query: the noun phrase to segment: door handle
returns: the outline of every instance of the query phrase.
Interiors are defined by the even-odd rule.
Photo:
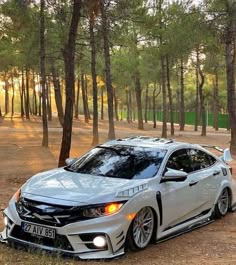
[[[197,181],[191,181],[189,184],[190,187],[195,185],[199,182]]]
[[[216,176],[220,174],[220,171],[214,171],[213,176]]]

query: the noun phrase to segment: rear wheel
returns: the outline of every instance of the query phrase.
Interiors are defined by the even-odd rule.
[[[227,188],[225,188],[220,195],[217,202],[215,206],[215,217],[218,218],[225,216],[227,214],[229,207],[230,200],[228,199],[230,199],[229,194],[229,192]]]
[[[155,220],[154,218],[154,214],[151,208],[149,207],[145,207],[140,210],[132,222],[128,231],[127,238],[127,244],[130,249],[135,250],[144,249],[150,242],[152,238],[154,227]]]

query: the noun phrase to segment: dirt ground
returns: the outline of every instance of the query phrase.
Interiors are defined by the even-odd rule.
[[[16,190],[30,177],[34,174],[57,166],[57,161],[60,148],[61,136],[62,131],[57,120],[49,123],[49,148],[45,148],[41,147],[42,136],[41,121],[37,118],[32,118],[29,122],[18,117],[13,118],[0,119],[0,210],[2,211],[7,205],[9,200]],[[226,217],[216,221],[204,227],[157,245],[151,245],[143,251],[139,252],[130,252],[118,260],[109,261],[110,264],[118,264],[122,265],[131,264],[139,265],[190,264],[207,264],[211,265],[216,264],[236,264],[236,213],[230,213]],[[13,249],[4,244],[0,244],[0,264],[9,265],[32,264],[36,265],[49,264],[61,265],[64,264],[98,264],[96,265],[104,264],[104,261],[75,261],[71,259],[61,259],[53,256],[26,252],[26,251]],[[193,132],[193,127],[187,126],[185,132],[179,132],[177,126],[174,138],[179,141],[187,141],[192,143],[213,144],[222,147],[229,147],[230,135],[228,131],[222,129],[217,132],[209,128],[207,137],[201,137],[199,132]],[[78,121],[74,121],[73,138],[72,144],[71,157],[75,157],[79,156],[91,148],[92,122],[85,124],[82,120]],[[161,125],[159,124],[157,129],[153,129],[151,124],[145,124],[145,129],[138,132],[136,123],[128,124],[125,122],[116,122],[116,138],[134,135],[147,135],[156,137],[160,137],[161,133]],[[106,141],[107,137],[107,121],[99,123],[99,128],[100,142]],[[0,213],[0,231],[3,227],[2,220],[2,216]],[[232,165],[236,170],[236,163],[233,161]]]

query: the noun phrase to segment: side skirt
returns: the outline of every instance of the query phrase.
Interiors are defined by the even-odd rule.
[[[192,231],[196,229],[200,228],[209,224],[215,221],[216,220],[209,219],[211,218],[207,218],[198,223],[191,225],[188,226],[188,227],[181,229],[166,236],[156,241],[156,244],[158,244],[166,241],[170,239],[174,238],[178,236]]]

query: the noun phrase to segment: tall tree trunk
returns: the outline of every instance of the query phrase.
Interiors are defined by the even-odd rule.
[[[130,113],[132,113],[133,121],[137,120],[136,119],[137,108],[134,100],[132,100],[134,97],[135,99],[135,92],[133,92],[133,94],[131,90],[131,104],[132,108],[131,107],[132,112]],[[142,95],[142,90],[141,93]]]
[[[5,80],[5,114],[6,116],[9,112],[9,90],[8,92],[9,88],[9,85],[7,80]]]
[[[196,56],[197,60],[196,65],[196,86],[195,103],[195,120],[194,131],[198,131],[198,127],[200,118],[199,101],[199,52],[197,49]]]
[[[42,98],[42,110],[43,114],[42,117],[43,129],[43,133],[42,146],[47,147],[48,147],[48,131],[47,112],[46,92],[46,79],[45,60],[45,0],[41,0],[40,11],[40,64],[41,78]]]
[[[11,81],[12,89],[12,97],[11,104],[12,102],[11,107],[11,115],[13,118],[14,114],[14,105],[15,91],[14,79],[12,75],[11,77]]]
[[[156,87],[153,91],[153,98],[152,96],[153,100],[153,105],[152,103],[153,109],[153,128],[156,128],[157,127],[157,123],[156,110],[156,97],[155,92],[156,94]]]
[[[216,131],[218,131],[219,127],[219,86],[218,73],[216,68],[215,73],[215,77],[213,81],[213,126]]]
[[[77,90],[75,102],[75,119],[78,119],[79,117],[79,103],[80,89],[80,80],[78,77],[77,84]]]
[[[26,78],[26,92],[25,105],[25,109],[26,119],[30,119],[30,107],[29,92],[29,70],[30,69],[26,68],[26,74],[25,72],[26,76],[25,74]]]
[[[144,115],[145,123],[149,122],[148,121],[148,117],[147,113],[148,109],[148,85],[147,83],[147,87],[145,91],[145,110]]]
[[[34,105],[33,110],[33,114],[36,115],[37,115],[38,111],[37,100],[37,96],[35,84],[35,74],[33,71],[33,107]]]
[[[81,14],[80,14],[82,2],[81,0],[73,0],[73,8],[68,38],[63,51],[64,62],[65,68],[65,75],[66,93],[66,97],[65,114],[64,119],[63,134],[60,154],[59,159],[59,166],[62,166],[66,164],[65,161],[70,155],[71,144],[72,128],[73,116],[73,112],[75,85],[75,75],[74,71],[75,67],[75,55],[76,39],[78,26]]]
[[[84,115],[85,123],[89,123],[89,117],[88,104],[86,94],[85,76],[82,72],[81,74],[81,83],[82,97],[83,103]]]
[[[184,65],[183,58],[181,58],[180,64],[181,62],[180,69],[180,131],[184,131],[185,123],[185,110],[184,93]]]
[[[170,82],[170,78],[169,59],[167,55],[166,60],[166,78],[167,82],[168,96],[169,100],[170,114],[171,131],[171,134],[173,137],[174,133],[174,113],[173,115],[174,110],[172,96],[172,92]]]
[[[51,91],[50,82],[49,77],[46,83],[46,89],[47,105],[47,109],[48,121],[52,121],[52,115],[51,100]]]
[[[126,105],[127,109],[126,107],[127,111],[126,118],[127,118],[127,122],[130,123],[130,103],[129,90],[127,89],[125,90],[126,94]]]
[[[119,121],[119,113],[118,106],[119,108],[118,104],[118,100],[115,90],[114,93],[114,107],[115,117],[116,121]]]
[[[99,141],[98,124],[98,93],[97,82],[96,63],[96,47],[94,31],[94,22],[91,16],[89,22],[90,37],[91,57],[91,69],[93,88],[93,136],[92,145],[97,145]]]
[[[143,125],[142,108],[141,91],[140,75],[138,71],[136,71],[135,76],[135,87],[136,101],[137,105],[138,119],[138,128],[139,130],[143,130],[144,129]]]
[[[133,101],[134,101],[132,96],[132,92],[130,88],[129,90],[129,118],[130,122],[133,122],[133,113],[134,109],[133,111],[133,104],[134,106]]]
[[[59,78],[57,74],[54,66],[52,66],[51,69],[53,81],[54,90],[55,100],[58,116],[59,121],[62,127],[63,127],[64,121],[64,115],[62,101],[61,91],[60,82]]]
[[[205,102],[205,98],[203,92],[203,88],[205,80],[205,77],[200,67],[200,64],[199,66],[199,73],[201,80],[199,84],[199,91],[200,103],[202,119],[202,129],[201,136],[206,136],[206,125],[207,127],[206,120],[206,113]]]
[[[23,98],[22,83],[21,84],[18,80],[19,91],[20,97],[20,106],[21,118],[25,117],[24,116],[24,107]]]
[[[233,2],[226,1],[226,10],[228,17],[227,23],[228,23],[226,30],[225,38],[226,58],[226,62],[227,84],[227,98],[228,104],[229,122],[231,130],[231,136],[230,147],[232,154],[236,154],[236,98],[235,75],[236,53],[236,49],[235,45],[236,39],[236,23],[235,19],[236,13],[236,8],[234,3]]]
[[[102,86],[101,89],[101,120],[104,120],[104,91]]]
[[[84,76],[85,93],[86,104],[88,119],[90,120],[91,119],[89,107],[88,100],[88,81],[86,73]]]
[[[161,60],[161,73],[162,91],[162,104],[163,114],[162,131],[162,136],[163,138],[167,138],[167,110],[166,93],[166,69],[164,57],[162,55]]]
[[[104,49],[105,68],[106,76],[107,97],[108,99],[108,111],[109,127],[108,138],[111,139],[115,139],[114,117],[113,106],[113,92],[111,74],[110,58],[109,43],[108,30],[109,32],[109,25],[106,12],[106,2],[105,0],[101,0],[100,2],[100,6],[102,23],[102,30]]]
[[[42,93],[40,92],[38,93],[39,101],[39,117],[43,116],[42,115]]]

